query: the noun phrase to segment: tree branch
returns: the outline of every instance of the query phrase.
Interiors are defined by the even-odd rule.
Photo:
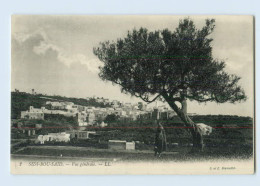
[[[212,98],[208,98],[202,99],[204,98],[200,99],[202,98],[198,98],[194,96],[195,97],[189,96],[186,95],[186,98],[192,99],[198,101],[199,102],[203,102],[212,101],[216,99],[214,98],[210,97]]]
[[[139,94],[140,95],[135,94],[135,96],[140,98],[147,103],[148,103],[148,104],[153,102],[161,96],[161,94],[159,94],[154,98],[151,100],[150,101],[148,97],[144,98],[143,96]]]

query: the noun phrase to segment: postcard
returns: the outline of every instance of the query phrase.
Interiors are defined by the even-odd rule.
[[[13,15],[11,22],[11,114],[10,127],[11,137],[10,142],[11,174],[17,174],[179,174],[255,174],[255,116],[254,65],[254,17],[247,15]]]

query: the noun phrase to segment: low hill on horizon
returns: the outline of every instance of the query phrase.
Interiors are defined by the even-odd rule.
[[[11,92],[11,119],[19,119],[20,117],[21,111],[25,111],[29,109],[30,105],[36,108],[39,108],[46,105],[46,101],[50,100],[57,101],[72,102],[75,104],[85,106],[91,106],[104,108],[106,107],[110,107],[110,106],[103,103],[95,102],[97,101],[93,98],[89,99],[89,100],[82,98],[75,98],[59,96],[42,95],[42,94],[33,95],[33,94],[22,92]]]

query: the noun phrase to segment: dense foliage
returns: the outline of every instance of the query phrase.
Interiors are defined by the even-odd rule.
[[[171,31],[167,29],[160,31],[148,31],[145,27],[138,30],[129,31],[125,38],[121,38],[114,42],[107,41],[101,43],[99,47],[94,48],[94,52],[104,64],[100,69],[100,77],[104,80],[112,81],[114,83],[120,85],[123,92],[139,97],[148,102],[153,101],[159,97],[163,97],[167,102],[171,101],[181,101],[184,99],[195,100],[199,102],[213,101],[221,103],[228,101],[232,103],[246,98],[243,89],[237,84],[240,78],[235,75],[229,75],[224,71],[225,65],[224,61],[214,59],[212,55],[212,39],[209,35],[213,32],[215,25],[215,19],[206,20],[205,26],[200,29],[196,28],[194,22],[188,18],[180,21],[179,25],[175,30]],[[153,100],[150,99],[152,95],[158,96]]]
[[[212,39],[210,36],[214,30],[215,24],[215,19],[206,19],[205,24],[201,29],[196,28],[194,23],[191,19],[187,18],[180,21],[178,27],[172,31],[167,29],[156,31],[149,31],[145,27],[138,30],[129,31],[125,37],[112,42],[108,41],[103,42],[93,50],[94,54],[103,62],[103,66],[100,66],[100,71],[99,75],[101,79],[117,84],[121,87],[121,91],[140,98],[144,101],[150,103],[158,99],[162,101],[167,102],[185,124],[192,135],[193,141],[193,152],[203,151],[203,137],[197,126],[187,114],[187,100],[201,102],[213,102],[222,103],[229,102],[233,103],[246,99],[244,91],[239,84],[240,77],[225,72],[225,62],[214,58],[212,54]],[[180,109],[177,103],[182,104]]]

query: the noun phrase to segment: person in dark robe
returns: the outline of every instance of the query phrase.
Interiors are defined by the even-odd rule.
[[[155,157],[159,157],[160,159],[161,155],[161,154],[164,150],[165,152],[167,147],[166,144],[166,136],[165,131],[161,123],[158,123],[158,125],[155,138],[155,144],[154,149],[155,153]]]

